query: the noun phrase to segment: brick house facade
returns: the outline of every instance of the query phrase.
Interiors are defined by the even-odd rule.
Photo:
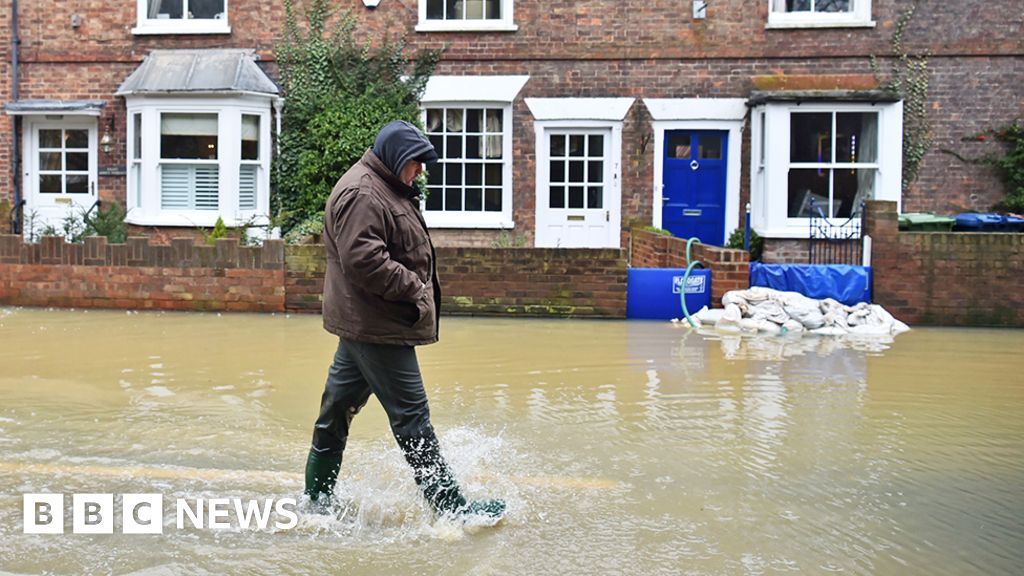
[[[652,224],[719,244],[740,224],[744,205],[751,202],[755,229],[770,238],[765,253],[785,261],[791,240],[801,236],[809,198],[843,218],[868,196],[898,202],[902,211],[985,210],[1003,194],[991,169],[963,163],[940,149],[953,149],[968,157],[986,151],[984,143],[961,141],[965,137],[1009,122],[1022,114],[1020,85],[1024,77],[1024,13],[1016,0],[921,3],[903,39],[910,51],[930,53],[930,103],[935,140],[916,182],[907,194],[899,192],[901,104],[879,95],[869,57],[889,55],[894,27],[908,3],[891,0],[711,0],[702,11],[691,1],[382,0],[375,9],[349,0],[336,3],[359,18],[359,34],[405,33],[410,47],[447,48],[423,100],[425,127],[443,152],[441,164],[432,167],[426,214],[438,245],[484,247],[509,236],[532,247],[617,247],[624,226]],[[269,91],[244,102],[244,90],[207,91],[198,95],[115,94],[155,49],[249,50],[261,69],[274,79],[273,49],[285,18],[282,0],[191,0],[192,21],[183,17],[183,0],[21,2],[17,7],[17,98],[13,87],[11,0],[0,1],[0,98],[7,103],[8,121],[0,124],[0,227],[8,230],[8,213],[16,199],[25,199],[29,211],[60,196],[72,204],[90,204],[93,197],[144,208],[158,217],[133,221],[158,237],[219,214],[231,225],[264,205],[269,191],[265,171],[277,100]],[[191,143],[171,162],[152,151],[186,137],[218,146],[217,161],[190,157]],[[15,145],[22,164],[18,175],[13,168]],[[211,170],[222,178],[210,185]]]

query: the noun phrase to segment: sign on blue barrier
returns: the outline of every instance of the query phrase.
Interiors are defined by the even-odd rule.
[[[628,271],[627,284],[627,318],[667,320],[684,317],[679,293],[683,290],[683,281],[686,272],[685,268],[657,269],[649,269],[633,268]],[[693,269],[685,286],[685,295],[687,307],[692,314],[711,303],[711,271],[706,269]]]

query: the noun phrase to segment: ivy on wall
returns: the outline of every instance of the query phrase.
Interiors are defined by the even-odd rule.
[[[278,154],[274,162],[272,206],[276,221],[285,233],[293,229],[321,229],[325,202],[338,178],[355,163],[372,144],[379,129],[392,120],[401,119],[420,125],[419,102],[429,78],[441,56],[441,50],[422,50],[410,57],[401,38],[384,38],[375,46],[370,40],[359,44],[354,37],[356,20],[350,13],[334,14],[329,0],[285,0],[286,18],[283,39],[275,49],[285,100]],[[297,4],[303,4],[305,23],[299,24]]]
[[[903,101],[904,122],[903,129],[903,164],[902,189],[905,194],[917,179],[923,159],[932,146],[932,133],[931,120],[928,113],[928,99],[930,82],[928,64],[929,56],[927,52],[920,54],[911,54],[904,44],[904,34],[918,7],[918,0],[913,0],[898,20],[891,40],[890,67],[887,79],[883,82],[879,64],[875,56],[871,56],[871,67],[882,89],[893,93]]]
[[[994,168],[1004,186],[1005,197],[991,207],[994,211],[1024,214],[1024,125],[1019,118],[1010,123],[1001,127],[984,131],[961,139],[968,142],[994,142],[1000,144],[1001,151],[987,153],[978,157],[969,158],[949,149],[942,149],[939,151],[953,156],[965,163],[987,165]]]

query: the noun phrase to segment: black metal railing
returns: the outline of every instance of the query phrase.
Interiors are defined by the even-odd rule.
[[[863,248],[862,225],[860,215],[863,211],[863,205],[849,218],[840,224],[834,224],[831,219],[827,217],[820,207],[815,205],[813,199],[810,202],[811,211],[808,252],[808,264],[838,264],[861,265],[863,258]]]

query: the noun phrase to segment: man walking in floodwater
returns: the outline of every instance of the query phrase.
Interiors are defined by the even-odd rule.
[[[393,121],[378,133],[373,148],[342,176],[327,201],[325,213],[325,238],[327,266],[323,298],[323,321],[325,329],[339,337],[339,344],[328,374],[305,471],[305,492],[313,502],[332,495],[353,418],[366,403],[371,393],[376,395],[387,413],[393,434],[414,473],[414,478],[429,504],[439,515],[477,515],[496,522],[504,514],[505,504],[500,499],[467,502],[440,452],[440,446],[430,422],[427,399],[414,347],[437,342],[440,293],[433,246],[419,208],[420,191],[414,183],[426,164],[439,158],[428,139],[409,122]]]

